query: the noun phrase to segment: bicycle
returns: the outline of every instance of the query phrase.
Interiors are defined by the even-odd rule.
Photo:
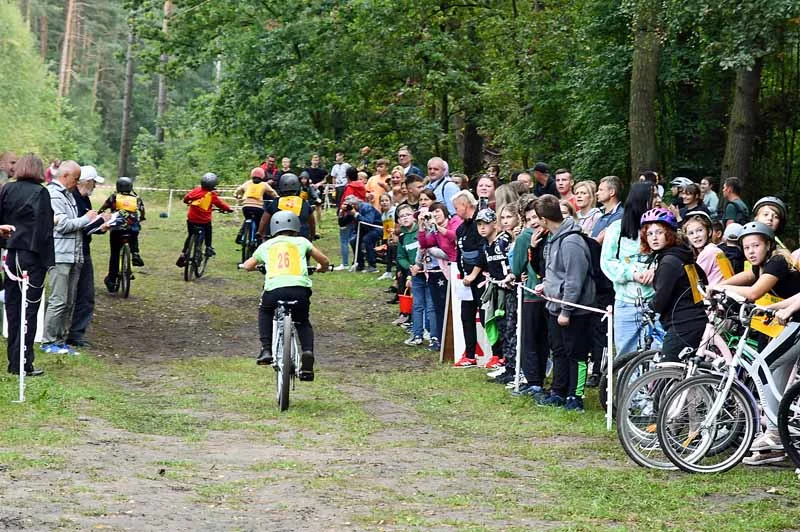
[[[130,284],[134,277],[132,270],[132,254],[130,246],[130,233],[126,231],[120,236],[122,244],[120,251],[118,275],[117,281],[123,298],[128,298],[130,291]]]
[[[778,403],[784,393],[775,386],[766,358],[773,352],[789,348],[797,339],[799,325],[789,328],[768,344],[761,353],[753,352],[747,341],[755,316],[764,316],[771,321],[776,311],[748,303],[742,303],[737,321],[745,328],[732,359],[723,372],[696,376],[686,380],[674,388],[664,402],[658,418],[657,427],[659,442],[667,457],[679,468],[687,472],[724,472],[738,464],[748,451],[759,425],[759,405],[769,420],[778,426],[778,414],[767,397]],[[740,377],[739,367],[752,380],[759,394],[758,402]],[[722,436],[728,444],[724,449],[713,444]]]
[[[247,218],[244,222],[241,231],[241,261],[243,262],[251,257],[258,245],[257,230],[257,224],[255,220],[251,218]]]
[[[203,244],[205,241],[205,231],[201,226],[195,225],[189,238],[186,254],[184,268],[184,279],[186,282],[191,281],[193,277],[200,278],[205,272],[210,255],[208,244],[203,251]],[[225,213],[227,212],[217,209],[213,209]]]

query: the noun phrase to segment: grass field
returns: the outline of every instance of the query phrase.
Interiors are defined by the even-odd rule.
[[[140,242],[146,266],[137,270],[129,301],[105,293],[102,287],[108,244],[102,236],[93,243],[97,290],[97,316],[89,337],[94,346],[75,358],[36,354],[47,376],[29,380],[25,404],[15,404],[17,381],[11,374],[0,377],[0,495],[5,503],[0,511],[0,528],[147,530],[654,530],[800,530],[800,483],[790,467],[738,468],[726,474],[701,476],[643,470],[627,460],[613,433],[608,433],[593,391],[583,415],[538,407],[486,381],[483,371],[440,367],[437,354],[402,346],[403,331],[388,324],[397,308],[384,303],[386,283],[364,274],[334,273],[314,277],[313,313],[319,364],[316,382],[298,385],[289,411],[280,415],[275,404],[271,371],[252,362],[258,348],[256,317],[261,278],[235,270],[239,254],[233,242],[238,219],[215,214],[215,246],[218,252],[205,278],[186,284],[174,264],[185,234],[184,207],[176,202],[169,220],[157,215],[166,210],[165,195],[144,194],[149,216]],[[339,263],[335,221],[328,215],[319,245]],[[99,189],[94,202],[105,199]]]

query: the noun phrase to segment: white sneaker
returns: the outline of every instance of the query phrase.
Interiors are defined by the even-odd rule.
[[[429,331],[425,330],[423,334],[423,340],[428,341],[430,341],[431,337]]]
[[[767,430],[767,431],[757,436],[754,440],[750,448],[751,452],[763,451],[784,450],[778,433],[773,431]]]
[[[334,271],[341,271],[349,269],[347,268],[349,267],[344,264],[341,264],[333,268]]]
[[[756,466],[780,462],[786,459],[787,456],[783,450],[770,450],[766,451],[755,452],[741,461],[744,465]]]
[[[390,323],[393,325],[396,325],[400,326],[408,321],[408,317],[405,315],[401,315]]]
[[[349,272],[356,272],[357,268],[357,264],[356,266],[355,264],[351,266],[347,269],[348,271]]]
[[[378,281],[385,280],[389,280],[393,279],[393,275],[389,272],[385,272],[385,273],[377,278]]]
[[[418,346],[423,344],[423,339],[419,337],[413,337],[413,336],[404,341],[404,344],[408,346]]]
[[[527,384],[527,380],[525,376],[522,374],[519,378],[519,383],[520,385]],[[512,379],[512,381],[506,384],[505,387],[509,389],[513,389],[515,387],[515,383]]]
[[[504,374],[507,370],[505,366],[501,366],[501,367],[495,369],[487,373],[487,377],[492,378],[494,378]]]

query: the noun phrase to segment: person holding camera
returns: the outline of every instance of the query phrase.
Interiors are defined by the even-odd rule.
[[[343,203],[343,219],[351,217],[356,226],[355,232],[350,238],[350,244],[356,256],[356,271],[363,271],[367,273],[377,273],[375,244],[381,239],[383,230],[381,213],[367,202],[354,196],[346,196]],[[368,266],[364,266],[364,256],[365,252]],[[358,243],[358,249],[355,248]]]

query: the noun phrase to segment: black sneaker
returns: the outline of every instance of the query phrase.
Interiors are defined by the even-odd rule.
[[[304,351],[301,356],[301,368],[299,374],[299,380],[304,381],[314,381],[314,373],[313,369],[314,361],[314,356],[312,352],[308,351]]]
[[[108,291],[108,292],[113,293],[117,291],[118,289],[118,285],[116,279],[112,279],[111,277],[107,276],[106,276],[104,280],[104,283]]]
[[[133,253],[132,256],[132,262],[133,266],[141,267],[145,265],[139,253]]]
[[[273,361],[273,357],[272,354],[271,349],[267,348],[262,348],[261,352],[257,358],[257,365],[272,365]]]
[[[502,384],[504,385],[513,382],[515,379],[515,373],[512,371],[507,371],[495,378],[493,382],[497,384]]]
[[[592,374],[587,380],[585,386],[589,388],[595,388],[599,385],[600,379],[600,375]]]
[[[185,267],[186,263],[186,258],[185,253],[181,253],[179,257],[176,262],[176,266],[180,268],[181,268]]]
[[[209,246],[207,246],[205,250],[205,254],[207,258],[213,257],[217,254],[216,253],[213,247]]]
[[[238,233],[235,239],[235,243],[238,245],[242,245],[243,243],[243,236],[241,232],[239,233]]]

